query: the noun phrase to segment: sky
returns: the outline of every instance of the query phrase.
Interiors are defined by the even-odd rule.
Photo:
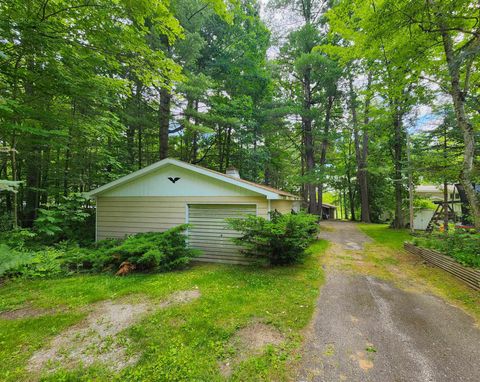
[[[270,0],[259,0],[260,8],[260,16],[272,33],[272,44],[267,53],[268,59],[273,59],[279,54],[279,47],[283,42],[290,31],[297,29],[301,24],[301,20],[290,11],[286,10],[275,10],[268,6]],[[434,113],[431,107],[426,105],[419,105],[405,118],[410,120],[407,127],[410,134],[418,132],[432,130],[439,126],[443,120],[443,116]],[[434,83],[426,84],[434,91],[440,93],[436,98],[436,104],[439,106],[449,102],[448,96],[442,93]],[[413,124],[410,122],[415,116]]]

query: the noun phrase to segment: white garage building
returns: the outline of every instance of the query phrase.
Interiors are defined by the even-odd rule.
[[[225,218],[244,216],[250,214],[269,218],[269,212],[275,210],[284,213],[300,209],[300,198],[290,193],[240,179],[236,170],[230,170],[225,174],[176,160],[167,158],[91,191],[88,195],[96,200],[96,240],[111,238],[121,238],[127,235],[142,232],[163,231],[180,224],[188,223],[192,226],[188,233],[189,243],[192,247],[202,250],[203,254],[200,260],[206,261],[235,263],[244,262],[245,258],[238,253],[238,248],[232,243],[231,238],[239,234],[227,227]]]

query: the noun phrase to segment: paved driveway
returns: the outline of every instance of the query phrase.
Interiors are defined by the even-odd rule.
[[[471,317],[437,297],[428,294],[408,292],[397,288],[389,283],[369,276],[357,275],[329,267],[327,271],[327,280],[322,289],[315,315],[307,339],[297,381],[372,381],[385,382],[416,381],[480,382],[480,331]],[[333,248],[339,256],[362,249],[364,243],[370,241],[353,223],[329,222],[329,228],[336,231],[322,231],[321,236],[334,242]]]

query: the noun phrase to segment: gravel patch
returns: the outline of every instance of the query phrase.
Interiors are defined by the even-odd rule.
[[[281,332],[274,327],[260,322],[254,322],[237,331],[230,341],[228,346],[235,352],[234,356],[224,361],[219,364],[220,371],[223,376],[227,377],[231,375],[234,367],[250,356],[255,355],[260,355],[268,345],[280,345],[285,339]]]
[[[126,367],[135,364],[138,360],[141,354],[129,352],[129,339],[120,333],[139,322],[147,315],[157,310],[167,308],[171,306],[190,302],[200,297],[200,292],[196,290],[177,291],[158,304],[147,300],[134,302],[120,301],[104,301],[94,304],[86,318],[55,337],[46,347],[35,352],[28,362],[27,370],[36,374],[46,370],[51,372],[60,368],[71,368],[81,366],[88,367],[95,363],[102,363],[112,371],[117,372]]]

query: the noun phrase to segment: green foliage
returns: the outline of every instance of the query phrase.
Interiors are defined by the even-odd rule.
[[[430,209],[435,210],[437,207],[433,202],[431,199],[415,198],[414,201],[414,208],[419,209]]]
[[[69,242],[62,242],[53,247],[41,247],[37,244],[25,244],[24,240],[30,240],[34,234],[28,230],[13,231],[15,235],[0,245],[0,277],[17,277],[34,278],[53,277],[61,275],[70,275],[74,273],[116,271],[122,262],[127,261],[135,265],[137,271],[157,271],[162,272],[181,268],[187,265],[193,257],[199,255],[198,251],[187,247],[185,232],[187,225],[180,225],[164,232],[158,233],[142,233],[128,237],[124,240],[105,240],[86,247],[80,247]]]
[[[69,250],[65,265],[69,269],[73,271],[99,271],[111,270],[116,271],[123,261],[127,261],[136,266],[138,271],[168,271],[186,266],[192,258],[200,254],[195,250],[187,247],[185,231],[188,225],[180,225],[163,232],[140,233],[130,236],[123,241],[115,240],[108,240],[100,242],[91,248],[74,248]]]
[[[424,247],[433,249],[453,258],[461,264],[476,268],[480,268],[480,234],[463,229],[455,229],[446,233],[437,233],[435,232],[429,235],[418,237],[413,240],[413,244]]]
[[[3,232],[9,231],[13,229],[13,221],[11,213],[7,212],[3,212],[1,213],[0,214],[0,236],[2,231]]]
[[[37,235],[33,230],[29,229],[18,229],[2,232],[0,232],[0,242],[15,250],[22,251],[26,250],[30,248]]]
[[[18,188],[19,188],[22,182],[20,181],[12,181],[1,179],[0,180],[0,192],[3,191],[11,192],[16,193],[18,192]]]
[[[39,214],[34,224],[35,229],[44,241],[53,242],[57,242],[63,240],[72,240],[85,243],[94,239],[94,225],[92,211],[86,208],[88,200],[80,194],[73,194],[67,197],[63,197],[62,203],[50,205],[45,208],[39,209]]]
[[[0,277],[7,277],[36,278],[52,277],[61,275],[65,273],[62,269],[60,260],[64,253],[56,249],[50,248],[35,252],[16,251],[10,249],[7,245],[0,244]]]
[[[24,252],[17,252],[12,250],[11,248],[4,244],[0,244],[0,277],[2,277],[9,271],[17,268],[28,262],[31,257],[31,254]]]
[[[315,238],[318,231],[317,217],[309,214],[299,213],[282,214],[278,213],[272,213],[270,221],[262,217],[253,216],[249,216],[243,219],[228,219],[229,226],[242,233],[241,237],[233,240],[238,244],[242,246],[245,255],[265,260],[272,265],[281,265],[297,263],[302,261],[307,253],[305,251],[308,246]]]

